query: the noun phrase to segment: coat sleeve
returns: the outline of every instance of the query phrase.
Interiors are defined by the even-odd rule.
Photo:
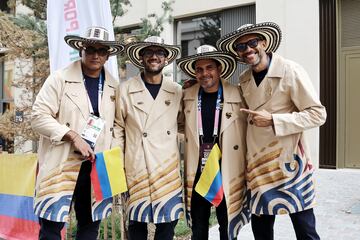
[[[33,130],[41,135],[50,139],[51,143],[56,145],[63,143],[62,139],[65,134],[72,129],[63,124],[59,123],[56,118],[58,115],[59,110],[64,87],[64,81],[61,80],[60,73],[57,73],[48,77],[37,96],[32,108],[31,119],[31,123]]]
[[[126,117],[127,107],[124,100],[124,94],[121,93],[126,91],[125,90],[125,89],[120,87],[120,85],[119,85],[116,92],[116,97],[115,114],[114,129],[114,133],[112,145],[113,147],[118,146],[119,146],[124,154],[125,151],[125,123]]]
[[[301,132],[308,129],[320,126],[325,123],[326,117],[326,112],[325,108],[321,103],[315,91],[308,75],[304,69],[300,65],[293,63],[288,81],[290,92],[290,99],[297,109],[298,110],[288,113],[272,114],[276,136],[284,136]]]
[[[182,89],[182,95],[179,108],[177,120],[178,124],[178,132],[184,134],[185,130],[185,121],[184,108],[183,110],[184,105],[183,100],[184,92]]]

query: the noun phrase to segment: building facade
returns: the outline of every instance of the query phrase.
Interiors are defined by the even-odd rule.
[[[312,80],[313,84],[328,112],[328,118],[326,124],[320,128],[313,129],[306,132],[306,136],[310,142],[312,159],[319,167],[334,168],[360,168],[360,150],[357,139],[360,134],[360,127],[355,123],[360,122],[360,113],[357,109],[357,102],[360,102],[360,97],[357,93],[360,89],[360,81],[356,81],[360,75],[360,0],[306,0],[300,1],[290,0],[258,0],[254,1],[244,0],[229,0],[225,1],[205,0],[177,0],[170,6],[174,9],[171,14],[174,19],[173,23],[164,23],[164,30],[161,35],[167,43],[182,45],[182,56],[194,54],[195,48],[202,44],[210,44],[214,45],[218,37],[234,30],[243,24],[269,21],[276,22],[281,27],[283,34],[282,42],[277,52],[285,57],[297,62],[305,68]],[[125,29],[133,29],[141,25],[141,18],[153,13],[161,15],[163,11],[161,7],[163,0],[132,0],[127,13],[115,21],[115,26]],[[179,82],[185,78],[174,66],[168,66],[168,72],[174,74],[175,79]],[[231,80],[233,84],[237,83],[238,74],[243,70],[244,66],[240,66],[237,72]],[[131,74],[135,74],[134,70]]]

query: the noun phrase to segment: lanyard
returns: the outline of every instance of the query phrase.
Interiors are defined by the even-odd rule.
[[[216,103],[216,108],[215,112],[214,125],[213,132],[214,142],[218,135],[219,121],[221,106],[222,88],[221,83],[218,90],[218,91]],[[200,138],[203,139],[203,129],[202,120],[201,107],[202,99],[201,101],[203,89],[200,89],[198,97],[198,126]]]
[[[102,97],[103,91],[103,75],[104,74],[100,73],[98,87],[98,111],[100,116],[100,109]],[[89,108],[90,113],[93,114],[94,114],[94,112],[91,101],[89,97],[89,93],[87,92],[88,93],[87,96]],[[87,91],[86,85],[85,78],[83,80],[84,82],[85,88]]]

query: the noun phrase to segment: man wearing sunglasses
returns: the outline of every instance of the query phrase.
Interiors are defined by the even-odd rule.
[[[69,217],[70,206],[73,201],[77,220],[77,228],[76,239],[91,240],[97,239],[100,220],[107,216],[108,211],[111,207],[112,198],[93,204],[96,200],[92,197],[90,180],[91,164],[95,157],[94,153],[110,149],[113,137],[112,132],[115,113],[115,94],[118,83],[103,66],[109,57],[124,51],[124,46],[118,42],[108,40],[109,33],[106,29],[99,27],[89,27],[84,37],[69,35],[65,37],[66,44],[79,51],[81,59],[58,71],[48,77],[41,89],[33,105],[32,118],[32,128],[40,134],[38,157],[39,161],[39,172],[37,176],[36,193],[34,207],[35,212],[39,219],[40,226],[39,239],[61,240],[61,231]],[[98,135],[97,139],[86,134],[85,130],[92,122],[98,130],[92,133]]]
[[[219,49],[233,53],[237,57],[238,61],[250,67],[241,74],[239,82],[241,95],[247,105],[247,109],[240,109],[248,115],[247,140],[247,185],[251,192],[251,220],[253,233],[256,240],[274,240],[273,231],[275,215],[282,214],[289,214],[296,234],[297,239],[320,239],[316,231],[313,209],[315,202],[313,175],[314,168],[310,158],[310,151],[305,140],[304,131],[308,129],[321,126],[326,120],[326,108],[321,104],[309,78],[306,72],[299,64],[283,58],[275,53],[281,41],[281,31],[277,24],[269,22],[255,24],[247,24],[219,39],[217,45]]]
[[[154,223],[156,227],[155,234],[155,240],[168,240],[173,239],[175,227],[179,218],[183,216],[182,185],[180,173],[180,158],[177,141],[177,118],[180,108],[182,93],[181,86],[163,74],[164,67],[176,59],[180,52],[180,47],[164,44],[164,40],[160,37],[152,36],[141,42],[134,42],[126,45],[126,52],[131,62],[140,69],[140,74],[120,84],[116,102],[115,137],[121,141],[117,144],[124,150],[124,163],[129,193],[128,199],[126,199],[127,213],[129,222],[128,231],[128,239],[133,240],[146,240],[148,233],[147,229],[148,223]]]

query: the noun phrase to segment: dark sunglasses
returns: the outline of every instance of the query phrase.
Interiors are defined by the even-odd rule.
[[[146,49],[142,51],[140,55],[144,56],[145,57],[150,57],[154,55],[154,54],[159,57],[166,57],[167,55],[166,51],[162,50],[156,50]]]
[[[239,43],[234,45],[235,50],[239,52],[243,52],[246,51],[247,47],[253,48],[257,47],[259,41],[261,41],[261,39],[257,38],[253,38],[255,39],[252,39],[244,43]]]
[[[94,55],[96,53],[100,56],[107,56],[105,55],[109,54],[109,48],[103,48],[105,47],[100,48],[96,48],[91,46],[87,47],[83,47],[84,50],[86,54],[90,55]]]

